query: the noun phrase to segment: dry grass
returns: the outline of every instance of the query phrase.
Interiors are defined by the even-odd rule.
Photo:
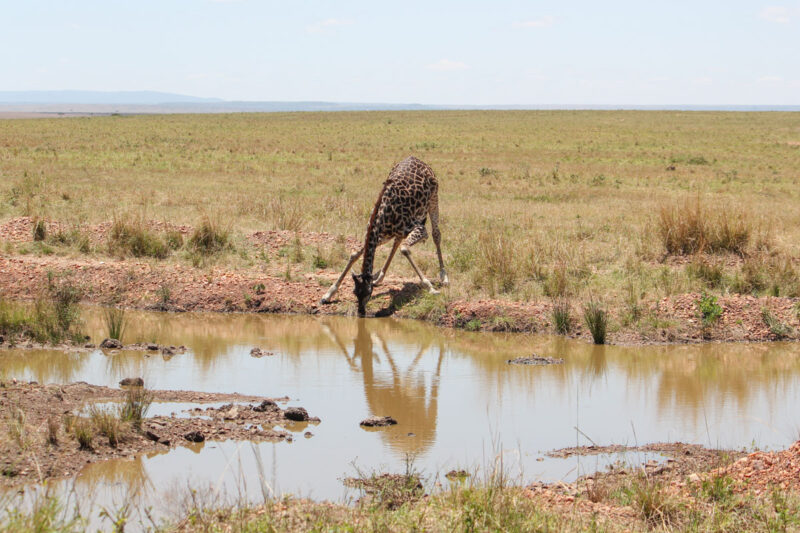
[[[440,181],[440,209],[445,261],[451,273],[450,297],[475,299],[496,296],[517,301],[568,295],[579,300],[600,293],[611,309],[623,309],[632,283],[642,300],[693,290],[791,295],[799,292],[796,273],[800,262],[800,212],[796,209],[797,171],[800,162],[794,113],[602,112],[391,112],[99,117],[88,119],[2,121],[6,142],[0,149],[0,220],[26,214],[49,220],[80,220],[84,225],[122,218],[107,254],[157,257],[203,265],[206,257],[257,230],[319,231],[360,239],[381,183],[394,163],[412,153],[432,165]],[[120,204],[146,218],[178,224],[195,224],[198,232],[189,239],[138,231],[137,216],[118,215]],[[322,250],[291,266],[291,276],[302,276],[323,266],[335,271],[343,267],[347,254]],[[262,266],[274,275],[283,275],[289,266],[267,255],[257,263],[240,251],[223,258],[234,266]],[[722,272],[687,271],[681,263],[660,262],[665,256],[706,255],[708,264]],[[414,247],[419,264],[436,267],[431,243]],[[392,265],[393,274],[413,279],[411,269],[402,260]],[[63,239],[76,242],[74,249],[90,248],[78,233]],[[205,220],[211,198],[215,220]],[[29,253],[46,251],[26,244]],[[183,246],[187,253],[168,253]]]

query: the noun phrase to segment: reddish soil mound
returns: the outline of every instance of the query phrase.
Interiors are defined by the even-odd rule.
[[[718,469],[714,473],[727,475],[742,483],[738,485],[738,490],[752,490],[759,494],[776,489],[796,491],[800,491],[800,441],[796,441],[792,446],[785,450],[777,452],[754,452],[724,468]]]

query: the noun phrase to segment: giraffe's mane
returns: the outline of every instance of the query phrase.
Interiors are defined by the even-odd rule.
[[[365,238],[364,249],[364,255],[367,256],[368,248],[370,237],[374,227],[376,216],[385,192],[391,180],[392,179],[388,179],[384,181],[383,185],[373,209],[369,221]]]

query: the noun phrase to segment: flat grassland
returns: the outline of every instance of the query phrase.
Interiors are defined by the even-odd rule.
[[[744,309],[769,338],[795,337],[800,318],[800,187],[800,115],[793,113],[594,111],[436,111],[127,116],[0,121],[0,223],[24,216],[71,226],[73,238],[42,236],[41,242],[8,242],[1,248],[7,256],[56,256],[101,258],[126,254],[111,241],[101,246],[73,237],[94,224],[154,221],[199,227],[203,219],[225,235],[230,244],[212,258],[201,258],[182,241],[151,255],[166,263],[189,264],[197,268],[260,269],[277,277],[315,276],[321,294],[345,263],[350,246],[361,239],[381,184],[395,162],[413,154],[430,164],[438,176],[444,254],[452,285],[438,300],[419,294],[392,303],[393,308],[406,307],[407,315],[435,319],[450,315],[451,323],[473,329],[553,329],[580,335],[583,309],[593,302],[610,312],[610,332],[634,332],[634,341],[727,337],[714,334],[716,297],[730,328],[743,321],[728,310]],[[453,302],[489,301],[538,307],[542,319],[535,325],[518,316],[496,316],[451,309]],[[254,231],[283,230],[298,236],[295,243],[273,254],[256,252],[245,244]],[[433,278],[437,269],[431,242],[414,247],[423,271]],[[414,281],[414,273],[402,258],[394,260],[388,279]],[[321,231],[334,236],[322,243],[309,237]],[[683,305],[684,318],[672,316],[669,308]],[[553,310],[566,309],[566,323],[555,318]],[[347,285],[339,298],[351,301]],[[738,295],[758,297],[743,304]]]

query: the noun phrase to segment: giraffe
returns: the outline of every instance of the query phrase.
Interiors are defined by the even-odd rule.
[[[364,245],[351,254],[349,261],[342,273],[321,300],[321,304],[329,303],[350,269],[360,256],[364,255],[361,274],[353,274],[354,292],[358,300],[358,316],[363,317],[366,313],[366,305],[372,293],[373,287],[381,283],[398,248],[409,262],[423,284],[433,293],[439,293],[412,260],[410,246],[427,239],[426,220],[430,216],[432,235],[436,248],[440,270],[439,274],[442,285],[449,284],[442,257],[440,242],[441,237],[438,225],[438,184],[432,169],[425,163],[415,157],[410,156],[394,166],[385,182],[372,212],[367,228]],[[393,246],[382,269],[374,276],[372,272],[376,247],[394,239]]]

